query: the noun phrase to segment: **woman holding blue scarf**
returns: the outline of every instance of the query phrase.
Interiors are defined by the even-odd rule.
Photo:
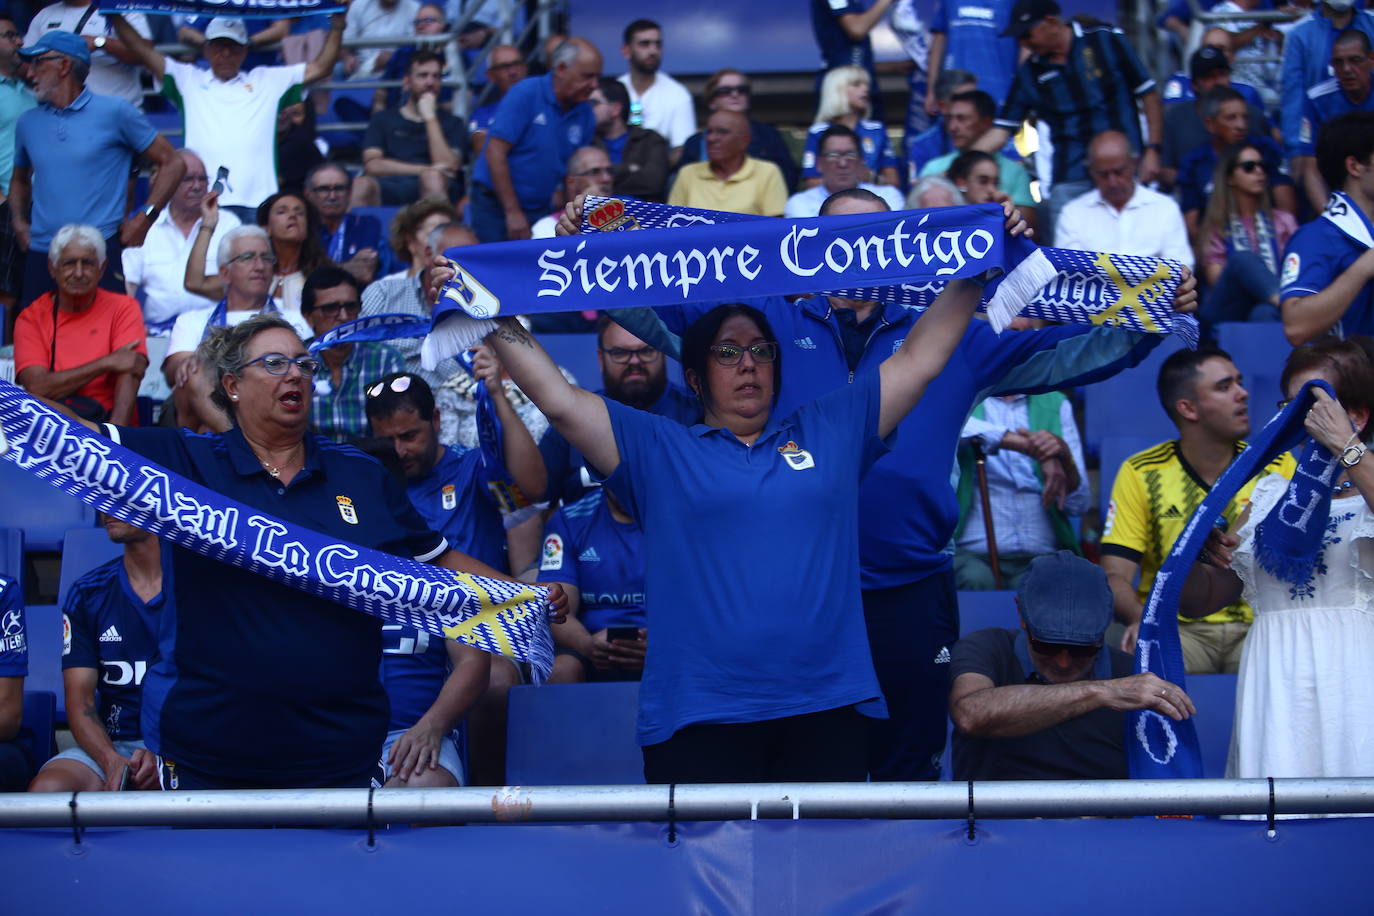
[[[487,339],[513,378],[568,441],[581,452],[643,529],[648,628],[653,632],[641,687],[638,732],[649,783],[797,781],[864,781],[868,771],[867,717],[884,715],[862,615],[858,559],[858,493],[862,476],[889,447],[896,424],[912,409],[955,350],[982,295],[979,282],[958,279],[950,284],[881,367],[783,417],[773,411],[783,379],[783,353],[767,318],[748,305],[719,305],[688,328],[681,347],[685,378],[702,402],[703,420],[691,428],[575,388],[520,323],[507,319]],[[1020,235],[1026,226],[1008,203],[1008,229]]]
[[[1291,484],[1276,474],[1259,480],[1235,536],[1213,536],[1188,581],[1210,610],[1243,596],[1254,608],[1256,617],[1241,659],[1228,778],[1295,777],[1353,777],[1374,775],[1374,683],[1369,666],[1374,654],[1374,460],[1367,452],[1374,406],[1374,370],[1365,341],[1330,341],[1293,350],[1280,381],[1287,398],[1295,398],[1309,380],[1328,382],[1337,398],[1316,387],[1303,424],[1310,435]]]
[[[1221,155],[1214,175],[1213,188],[1198,235],[1197,256],[1210,291],[1200,310],[1200,318],[1209,325],[1234,321],[1279,321],[1279,264],[1288,241],[1298,228],[1294,216],[1271,205],[1268,173],[1261,150],[1243,143],[1228,147]]]

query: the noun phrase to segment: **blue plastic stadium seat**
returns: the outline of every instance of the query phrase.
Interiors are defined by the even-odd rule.
[[[1018,628],[1020,624],[1013,591],[982,591],[960,590],[957,596],[960,619],[960,637],[987,627]]]
[[[1186,682],[1186,690],[1198,712],[1193,718],[1198,735],[1203,765],[1203,775],[1207,778],[1224,778],[1233,724],[1237,683],[1238,677],[1234,674],[1189,675]]]
[[[58,722],[65,723],[66,719],[61,661],[63,645],[63,627],[61,609],[54,605],[31,605],[26,608],[26,630],[29,658],[29,673],[25,680],[26,690],[47,691],[55,695]]]
[[[23,570],[24,532],[18,528],[0,528],[0,573],[20,581],[22,586]]]
[[[55,752],[56,695],[49,691],[26,690],[23,696],[22,727],[21,737],[28,745],[36,767],[41,767]]]
[[[1216,328],[1219,347],[1230,354],[1241,372],[1250,397],[1252,426],[1257,429],[1276,412],[1276,402],[1283,397],[1278,385],[1283,367],[1292,349],[1284,336],[1281,322],[1220,323]]]
[[[1113,435],[1102,438],[1099,483],[1099,504],[1104,525],[1107,518],[1107,509],[1111,496],[1112,488],[1121,465],[1126,459],[1167,439],[1177,438],[1177,430],[1171,434],[1159,438],[1136,435]]]
[[[635,739],[639,683],[625,683],[518,686],[510,691],[508,714],[508,736],[506,782],[511,785],[556,785],[643,784],[643,760]]]
[[[1102,381],[1086,387],[1083,438],[1085,451],[1088,456],[1099,456],[1104,437],[1126,435],[1152,437],[1157,441],[1175,436],[1175,429],[1159,403],[1156,391],[1156,381],[1160,365],[1171,354],[1184,346],[1176,336],[1170,335],[1163,340],[1140,365]]]
[[[392,222],[401,208],[397,206],[379,206],[375,207],[357,207],[351,208],[350,212],[362,215],[370,215],[376,218],[381,223],[383,232],[383,242],[386,243]]]
[[[94,524],[94,512],[82,503],[8,461],[0,461],[0,520],[8,527],[23,529],[25,549],[32,551],[55,551],[60,549],[65,532],[71,528],[88,527]]]
[[[64,606],[68,591],[75,580],[90,570],[122,554],[122,546],[111,542],[104,527],[87,528],[73,529],[67,532],[64,539],[59,577],[58,607]]]
[[[539,341],[557,364],[572,374],[579,386],[589,390],[600,390],[603,384],[597,353],[598,340],[595,334],[540,334]]]

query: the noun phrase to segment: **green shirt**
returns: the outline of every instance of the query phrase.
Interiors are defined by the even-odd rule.
[[[15,130],[20,114],[36,106],[36,100],[24,83],[17,78],[0,78],[0,193],[8,195],[13,167],[15,150]]]

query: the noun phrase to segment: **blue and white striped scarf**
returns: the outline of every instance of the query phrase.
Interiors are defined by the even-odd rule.
[[[0,455],[47,483],[89,505],[194,552],[380,618],[531,664],[536,682],[542,682],[552,670],[553,644],[545,613],[545,588],[473,576],[342,542],[239,503],[164,468],[62,416],[8,382],[0,381]],[[289,556],[271,546],[289,542],[300,547]]]

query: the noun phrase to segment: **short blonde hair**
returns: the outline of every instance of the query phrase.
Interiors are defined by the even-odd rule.
[[[849,104],[847,92],[848,87],[861,81],[870,84],[870,94],[876,91],[876,87],[871,85],[869,74],[860,66],[848,65],[835,68],[827,72],[822,82],[819,94],[819,104],[814,124],[827,123],[852,113]],[[863,112],[862,117],[867,118],[871,110],[871,104],[870,109]]]

